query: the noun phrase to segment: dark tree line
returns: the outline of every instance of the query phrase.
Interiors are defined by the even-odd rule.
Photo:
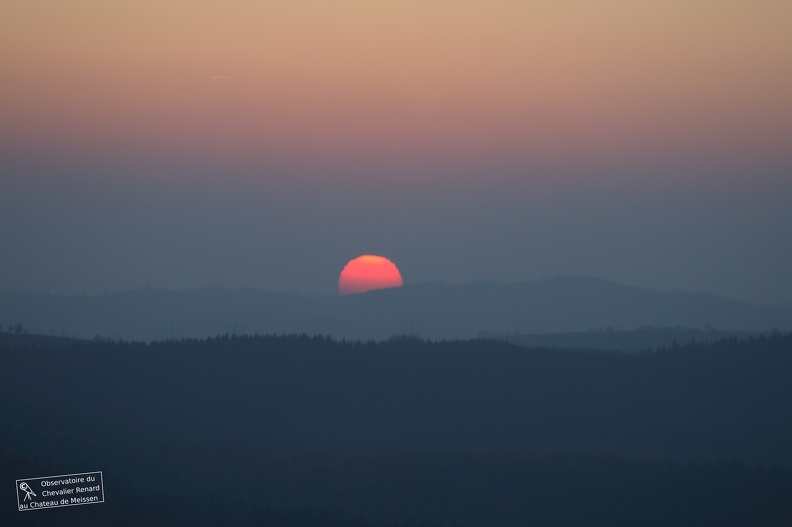
[[[6,331],[4,332],[20,335],[28,333],[27,328],[21,323],[14,324],[8,324],[7,326],[3,326],[3,324],[0,324],[0,332]]]
[[[12,493],[5,494],[0,525],[174,525],[354,526],[595,525],[792,525],[792,335],[775,335],[678,345],[643,354],[530,348],[489,340],[431,342],[415,338],[396,338],[381,342],[340,341],[318,336],[222,336],[209,339],[146,343],[39,338],[30,335],[0,342],[0,421],[3,425],[0,459],[2,480],[99,469],[105,472],[108,502],[104,504],[19,513]]]

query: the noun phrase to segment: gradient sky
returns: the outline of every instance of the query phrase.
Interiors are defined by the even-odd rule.
[[[792,302],[792,25],[792,3],[785,1],[538,1],[484,0],[364,1],[27,1],[5,0],[0,13],[0,288],[67,293],[98,292],[149,286],[180,288],[218,285],[333,294],[342,265],[361,253],[383,254],[400,266],[406,284],[424,281],[527,280],[559,274],[591,275],[646,287],[707,291],[758,302]]]

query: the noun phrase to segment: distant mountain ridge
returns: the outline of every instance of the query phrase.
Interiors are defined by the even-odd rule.
[[[708,294],[644,289],[588,277],[559,277],[519,283],[475,282],[454,285],[431,282],[349,296],[324,296],[245,289],[208,288],[183,291],[172,291],[148,288],[96,296],[62,296],[0,291],[0,323],[4,326],[19,323],[36,332],[87,338],[99,337],[144,340],[202,337],[220,334],[280,334],[295,333],[320,334],[349,339],[384,339],[395,335],[412,334],[431,339],[473,338],[481,334],[536,334],[582,332],[597,329],[631,330],[648,327],[679,327],[733,331],[792,331],[792,305],[761,306]]]

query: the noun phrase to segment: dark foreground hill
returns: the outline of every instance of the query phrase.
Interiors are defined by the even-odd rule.
[[[492,334],[580,332],[606,328],[629,330],[650,326],[747,331],[792,330],[792,306],[759,306],[711,295],[647,290],[589,278],[555,278],[514,284],[483,282],[455,285],[428,283],[343,297],[302,295],[249,290],[204,289],[180,292],[149,289],[96,296],[65,296],[0,292],[0,322],[7,325],[21,323],[36,332],[91,338],[95,336],[118,339],[153,340],[177,338],[199,338],[226,333],[288,334],[293,333],[321,334],[350,339],[382,339],[401,334],[413,334],[432,339],[462,339],[478,337],[483,332]]]
[[[117,492],[105,509],[77,506],[86,515],[133,509],[155,524],[218,524],[210,518],[234,517],[234,525],[355,525],[351,518],[360,515],[360,525],[409,524],[410,518],[454,525],[635,525],[711,524],[716,525],[785,525],[792,516],[788,499],[792,476],[792,335],[774,335],[762,338],[683,346],[643,353],[529,349],[494,341],[429,342],[406,338],[377,343],[341,342],[322,337],[221,337],[204,340],[154,343],[74,342],[53,346],[28,339],[0,345],[0,395],[1,449],[28,462],[25,474],[2,473],[4,480],[85,470],[104,470],[108,488]],[[25,512],[32,521],[78,518],[51,511]]]
[[[0,379],[0,408],[15,427],[5,432],[5,439],[18,435],[34,446],[56,430],[64,445],[87,433],[80,423],[94,431],[98,449],[108,448],[103,436],[115,433],[141,442],[194,440],[199,443],[232,441],[236,448],[250,447],[272,452],[359,453],[520,450],[540,452],[582,451],[697,460],[738,460],[747,462],[792,464],[792,336],[779,334],[756,339],[730,340],[642,353],[599,352],[518,347],[507,343],[483,340],[428,342],[408,337],[369,343],[336,341],[322,336],[232,337],[153,343],[83,342],[57,347],[35,343],[3,346]]]
[[[518,527],[529,525],[554,526],[659,527],[694,525],[720,527],[759,525],[766,527],[787,527],[792,521],[792,472],[783,469],[752,467],[731,463],[681,465],[664,461],[577,455],[540,456],[524,454],[444,454],[414,455],[405,454],[388,457],[292,457],[269,465],[248,482],[239,477],[217,481],[211,472],[204,472],[204,488],[213,491],[209,497],[186,495],[178,490],[146,492],[146,479],[132,482],[116,471],[105,470],[106,494],[104,504],[25,512],[16,512],[13,492],[5,493],[0,501],[0,525],[34,527],[94,525],[168,527],[175,525],[210,527],[221,525],[269,527]],[[0,474],[7,479],[27,475],[52,474],[58,464],[43,465],[0,451]],[[257,495],[237,497],[237,489],[255,488]],[[197,457],[191,461],[199,466],[203,460]]]

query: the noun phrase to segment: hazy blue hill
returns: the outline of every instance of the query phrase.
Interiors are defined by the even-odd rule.
[[[581,331],[609,327],[625,330],[650,326],[703,328],[709,326],[720,329],[741,330],[764,330],[789,327],[792,308],[756,306],[712,295],[678,292],[658,292],[590,278],[566,277],[512,284],[482,282],[443,287],[416,285],[393,292],[397,305],[410,305],[418,321],[426,321],[425,335],[435,337],[450,333],[459,333],[461,327],[483,331],[539,333]]]
[[[97,335],[112,338],[154,340],[167,338],[202,337],[227,333],[301,333],[330,335],[340,338],[381,339],[400,334],[416,334],[426,338],[472,338],[485,331],[492,334],[578,332],[604,328],[632,330],[649,326],[664,327],[712,328],[731,331],[792,330],[792,306],[759,306],[711,295],[647,290],[590,278],[555,278],[514,284],[482,282],[455,285],[428,283],[343,297],[276,293],[249,289],[233,290],[210,288],[186,291],[147,289],[97,296],[61,296],[0,292],[0,320],[8,324],[20,322],[37,332],[91,338]]]
[[[583,332],[528,334],[523,333],[497,334],[483,333],[482,337],[497,339],[528,347],[546,347],[583,349],[607,351],[648,351],[666,347],[694,342],[701,343],[709,343],[728,338],[739,338],[743,339],[762,336],[763,332],[729,331],[719,331],[710,329],[670,328],[660,328],[649,327],[628,331],[618,331],[611,328],[606,328]]]
[[[0,347],[6,346],[15,347],[28,347],[37,349],[46,348],[52,348],[72,346],[82,341],[80,339],[69,338],[47,335],[43,335],[23,333],[0,332]]]

